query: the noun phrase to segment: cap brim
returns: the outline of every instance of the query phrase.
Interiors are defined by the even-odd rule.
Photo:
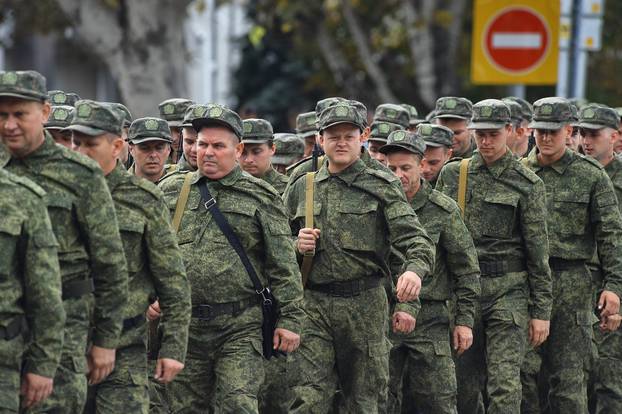
[[[270,140],[273,138],[267,138],[259,139],[255,138],[251,139],[244,139],[243,137],[242,141],[243,143],[254,144],[262,144],[266,143]]]
[[[183,120],[176,120],[172,121],[167,121],[169,127],[181,127],[183,123]]]
[[[416,126],[417,126],[422,123],[426,122],[426,120],[424,119],[414,119],[409,121],[409,126],[413,127]]]
[[[66,127],[56,125],[52,125],[50,126],[44,125],[44,129],[49,130],[66,130]]]
[[[276,155],[271,157],[271,160],[272,164],[276,164],[287,165],[291,164],[298,160],[299,157],[295,156]]]
[[[5,97],[22,99],[26,100],[42,102],[47,100],[47,96],[44,97],[31,95],[16,93],[4,92],[0,92],[0,98]]]
[[[71,125],[63,129],[63,131],[74,131],[87,135],[92,136],[96,136],[108,133],[115,133],[113,132],[91,127],[83,125]]]
[[[382,142],[386,144],[388,141],[388,139],[386,138],[380,138],[371,136],[371,137],[368,138],[368,141],[373,141]]]
[[[609,127],[617,130],[619,128],[614,128],[608,125],[590,123],[588,122],[577,122],[576,125],[577,127],[582,128],[593,130],[598,130]]]
[[[467,129],[471,130],[478,129],[500,129],[504,127],[510,123],[508,122],[470,122],[472,123],[468,124]]]
[[[173,141],[159,137],[140,137],[142,138],[129,139],[128,141],[133,144],[138,144],[151,141],[161,141],[169,143],[173,143],[171,142]]]
[[[392,143],[383,146],[379,148],[379,152],[384,153],[382,154],[387,154],[394,151],[406,151],[415,154],[423,155],[418,151],[414,150],[411,146],[403,144],[396,143]]]
[[[201,128],[209,126],[221,126],[231,130],[240,141],[242,138],[241,134],[236,131],[231,125],[226,122],[219,120],[211,118],[200,118],[192,121],[192,126],[198,133]]]
[[[431,118],[451,119],[455,119],[468,120],[470,119],[470,117],[460,116],[462,115],[450,114],[441,114],[439,115],[435,115]]]
[[[425,145],[431,147],[448,147],[448,146],[441,143],[430,141],[424,140]]]
[[[564,123],[560,122],[540,121],[532,121],[528,126],[528,128],[535,129],[557,130],[562,128],[564,124]],[[569,121],[568,124],[570,123]]]
[[[317,131],[315,130],[311,131],[309,131],[297,133],[298,136],[302,138],[314,137],[317,135]]]
[[[363,126],[355,123],[351,121],[345,121],[341,120],[343,121],[337,121],[325,126],[319,130],[320,133],[325,130],[336,125],[343,124],[350,124],[357,127],[358,128],[362,131],[364,128]]]

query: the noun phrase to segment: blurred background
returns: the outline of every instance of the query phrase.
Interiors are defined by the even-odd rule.
[[[57,89],[78,93],[83,98],[126,103],[135,116],[156,115],[158,102],[171,97],[188,97],[199,102],[217,102],[232,106],[244,116],[259,116],[270,120],[279,132],[292,131],[296,114],[314,109],[316,100],[329,96],[344,96],[363,101],[371,111],[381,102],[412,103],[423,115],[431,110],[438,96],[452,95],[463,96],[475,101],[486,98],[507,96],[517,91],[531,101],[556,94],[556,85],[498,85],[474,84],[471,80],[472,33],[474,29],[474,0],[88,0],[0,0],[0,69],[36,69],[48,77],[48,90]],[[590,51],[585,72],[585,99],[622,107],[622,0],[600,1],[602,31],[598,50]],[[570,30],[563,23],[559,30]]]

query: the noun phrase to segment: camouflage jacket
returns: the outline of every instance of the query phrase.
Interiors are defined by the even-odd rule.
[[[159,358],[170,358],[184,362],[190,314],[190,289],[179,249],[170,225],[169,213],[161,191],[150,182],[130,174],[119,164],[106,178],[114,202],[125,252],[129,276],[129,294],[124,318],[131,318],[144,314],[149,304],[150,297],[158,297],[163,316],[159,326],[162,337]],[[145,332],[145,324],[138,328],[124,331],[120,340],[119,347],[143,343]]]
[[[267,173],[260,178],[262,179],[274,187],[281,196],[284,192],[288,182],[288,177],[276,171],[274,168],[270,167]]]
[[[61,296],[61,282],[56,242],[45,206],[44,191],[29,180],[11,174],[0,168],[0,209],[2,216],[0,223],[0,287],[2,291],[0,298],[0,326],[5,327],[18,315],[24,315],[29,328],[31,340],[24,355],[24,371],[52,378],[60,359],[62,346],[65,317]],[[3,356],[5,351],[4,346],[0,352],[0,359],[4,360]]]
[[[89,276],[94,279],[95,289],[94,294],[95,298],[93,343],[98,346],[111,349],[116,348],[122,325],[124,307],[127,299],[127,268],[113,202],[101,169],[95,162],[75,152],[54,143],[50,135],[46,132],[44,143],[26,158],[20,159],[7,157],[5,168],[16,174],[29,178],[45,190],[48,210],[55,236],[59,244],[58,253],[63,284]]]
[[[217,202],[220,209],[241,242],[254,268],[264,285],[269,285],[280,304],[280,318],[277,326],[299,333],[303,314],[301,277],[297,265],[294,247],[282,202],[278,194],[270,185],[244,172],[237,166],[227,176],[215,181],[202,177],[198,171],[192,173],[191,187],[189,196],[177,236],[191,286],[192,305],[223,303],[246,299],[256,294],[248,274],[237,255],[213,219],[211,213],[205,209],[198,186],[199,179],[206,180],[210,192]],[[184,175],[178,174],[160,184],[172,216],[184,179]]]
[[[550,318],[552,302],[552,284],[549,264],[546,213],[546,191],[543,183],[536,175],[521,164],[508,149],[505,155],[490,166],[485,164],[479,152],[474,153],[469,165],[466,198],[466,209],[464,221],[473,239],[480,263],[521,263],[527,272],[509,272],[503,277],[485,278],[482,271],[482,297],[497,297],[516,289],[528,289],[530,296],[532,318],[546,320]],[[457,200],[460,162],[450,162],[441,170],[436,189]]]

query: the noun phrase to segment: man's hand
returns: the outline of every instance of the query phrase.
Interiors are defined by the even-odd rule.
[[[550,325],[550,321],[546,320],[532,319],[529,322],[529,336],[530,344],[534,347],[538,346],[545,342],[549,334]]]
[[[415,328],[416,324],[416,319],[408,313],[402,311],[398,311],[393,314],[392,319],[392,326],[393,332],[398,333],[408,334],[412,332]]]
[[[274,333],[273,340],[273,349],[281,351],[286,353],[290,353],[294,351],[299,347],[300,343],[300,335],[283,328],[276,328]]]
[[[614,293],[610,291],[605,290],[601,293],[597,308],[601,310],[601,321],[603,317],[607,317],[618,314],[620,310],[620,298]]]
[[[20,394],[23,396],[22,408],[29,408],[43,401],[52,393],[53,387],[53,379],[45,377],[32,373],[26,373],[22,379]]]
[[[159,305],[159,303],[157,300],[150,304],[146,312],[146,316],[149,321],[153,321],[161,317],[161,313]]]
[[[93,345],[90,350],[87,356],[89,385],[94,385],[99,383],[105,379],[110,374],[114,368],[115,358],[115,349],[109,349],[100,347]]]
[[[320,236],[320,230],[318,229],[304,228],[299,231],[298,238],[296,245],[298,252],[302,254],[314,251],[316,247],[316,241]]]
[[[158,381],[162,383],[170,383],[176,376],[184,367],[184,364],[176,360],[168,358],[161,358],[157,360],[154,378]]]
[[[622,316],[618,314],[613,315],[606,317],[601,317],[601,321],[599,325],[600,329],[605,332],[612,332],[617,330],[620,326],[622,320]]]
[[[405,271],[398,279],[396,289],[396,295],[399,302],[406,302],[411,301],[417,299],[418,296],[421,289],[421,278],[415,273],[411,271]]]
[[[473,335],[471,327],[460,325],[455,325],[453,332],[453,349],[459,357],[461,355],[472,346],[473,340]]]

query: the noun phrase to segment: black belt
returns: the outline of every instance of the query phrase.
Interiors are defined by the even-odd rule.
[[[123,331],[126,331],[131,329],[135,327],[138,327],[142,325],[146,322],[146,318],[145,314],[139,314],[135,316],[130,318],[128,318],[123,320]]]
[[[94,282],[92,278],[87,278],[89,279],[77,280],[68,282],[63,284],[62,289],[62,299],[64,300],[76,298],[92,293],[94,290]]]
[[[214,304],[204,304],[194,305],[192,308],[192,317],[204,320],[209,320],[222,315],[236,315],[249,308],[256,306],[260,303],[260,295],[254,295],[254,296],[240,301]]]
[[[565,259],[554,257],[549,257],[549,265],[551,269],[557,271],[573,269],[584,267],[586,263],[586,260],[580,259]]]
[[[5,327],[0,327],[0,339],[6,340],[8,341],[13,339],[19,335],[22,331],[24,318],[20,315],[20,316],[16,317]]]
[[[526,267],[524,261],[514,260],[503,260],[499,261],[489,261],[491,262],[481,261],[479,262],[480,272],[482,277],[499,277],[504,275],[508,273],[526,271]]]
[[[381,285],[382,279],[378,276],[368,277],[350,281],[326,283],[327,284],[308,284],[307,289],[327,294],[327,295],[335,297],[342,297],[346,298],[358,296],[364,291],[375,288]]]

